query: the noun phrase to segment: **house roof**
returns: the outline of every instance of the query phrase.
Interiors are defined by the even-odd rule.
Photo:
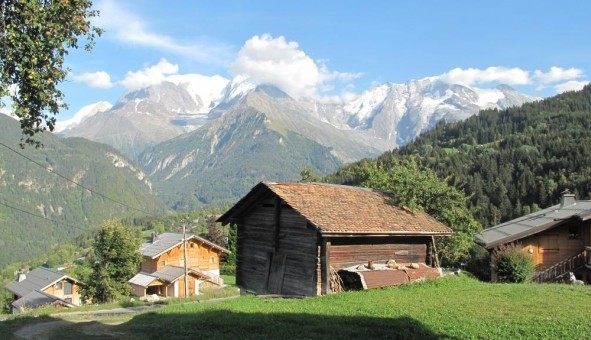
[[[431,235],[448,235],[453,232],[450,228],[425,213],[398,206],[392,203],[393,194],[370,189],[357,187],[315,183],[269,183],[261,182],[255,187],[233,207],[217,220],[223,223],[236,223],[248,210],[271,192],[279,197],[292,208],[302,215],[324,235],[352,234]]]
[[[515,241],[534,234],[547,230],[571,220],[578,221],[585,221],[591,218],[591,200],[575,200],[572,194],[564,195],[561,204],[556,205],[486,229],[480,234],[476,235],[477,239],[487,248],[493,248],[499,245]]]
[[[12,303],[12,307],[13,306],[18,309],[29,308],[34,308],[55,303],[56,302],[62,303],[63,305],[70,306],[74,306],[70,303],[69,303],[62,299],[47,293],[40,291],[31,291],[31,292],[20,298]]]
[[[149,273],[141,272],[137,274],[132,278],[128,282],[139,286],[146,287],[150,284],[155,280],[160,280],[169,283],[171,283],[183,277],[185,273],[184,267],[172,266],[166,266],[155,272]],[[211,278],[206,274],[192,268],[188,268],[188,273],[208,280]]]
[[[181,244],[183,240],[183,234],[179,233],[164,233],[157,236],[157,239],[153,242],[144,243],[144,244],[140,246],[140,252],[142,256],[148,257],[153,259],[172,248]],[[230,253],[230,251],[218,245],[198,236],[188,232],[187,236],[187,240],[194,240],[200,243],[205,244],[221,252]]]
[[[5,289],[21,297],[38,290],[41,291],[61,280],[67,278],[75,282],[78,281],[61,272],[51,269],[43,267],[39,267],[25,274],[26,278],[22,282],[13,281],[6,285]]]

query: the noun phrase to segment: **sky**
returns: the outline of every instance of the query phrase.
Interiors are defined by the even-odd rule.
[[[93,23],[105,31],[89,54],[82,49],[71,51],[65,61],[71,73],[61,87],[70,108],[57,116],[58,122],[68,119],[82,107],[100,101],[107,101],[114,104],[123,93],[159,82],[172,75],[197,74],[208,76],[218,75],[230,79],[239,76],[247,77],[256,82],[276,85],[293,97],[311,96],[326,101],[348,101],[373,86],[383,83],[403,83],[409,80],[437,76],[447,81],[484,88],[507,84],[527,94],[546,97],[566,91],[579,89],[591,79],[591,36],[588,23],[591,1],[495,1],[431,0],[415,1],[339,0],[257,1],[181,0],[165,2],[152,0],[94,0],[94,6],[101,14]]]

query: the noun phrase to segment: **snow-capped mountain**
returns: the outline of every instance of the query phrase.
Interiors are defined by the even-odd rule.
[[[70,129],[81,124],[84,120],[100,112],[108,111],[113,105],[110,103],[105,101],[101,101],[96,103],[84,106],[70,119],[63,121],[58,121],[55,128],[55,132],[59,133],[65,130]]]
[[[489,89],[483,89],[456,84],[451,84],[441,81],[437,76],[418,80],[412,80],[402,84],[384,84],[378,85],[364,92],[356,99],[342,106],[330,109],[325,106],[318,106],[315,114],[343,129],[354,129],[368,132],[378,138],[386,140],[391,147],[402,145],[410,141],[423,131],[432,127],[440,120],[452,121],[463,120],[475,114],[480,110],[493,108],[502,109],[540,99],[536,97],[523,94],[506,85],[502,85]]]
[[[296,100],[271,85],[257,85],[244,77],[236,77],[231,81],[219,76],[208,77],[194,74],[170,76],[160,84],[124,94],[112,108],[103,110],[86,107],[70,121],[59,124],[59,131],[66,136],[79,136],[110,144],[135,159],[143,149],[184,133],[192,131],[209,122],[218,119],[241,104],[251,92],[264,90],[276,104],[268,101],[265,108],[292,112],[294,131],[312,131],[297,127],[299,121],[303,124],[312,118],[320,127],[329,125],[343,131],[353,131],[347,135],[355,145],[371,145],[378,150],[383,151],[405,144],[443,119],[449,121],[462,120],[486,108],[496,108],[501,109],[522,104],[539,98],[522,94],[508,86],[502,85],[489,89],[446,83],[438,77],[431,77],[399,84],[389,83],[377,85],[365,91],[354,100],[343,104],[326,104],[310,98]],[[313,132],[309,137],[327,147],[330,142],[320,132]]]

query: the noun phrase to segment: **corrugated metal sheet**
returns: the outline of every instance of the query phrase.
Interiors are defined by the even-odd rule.
[[[377,265],[376,270],[364,269],[359,269],[352,267],[345,269],[345,272],[357,274],[363,289],[370,289],[381,288],[391,286],[398,286],[407,283],[417,281],[437,278],[441,276],[439,269],[430,267],[423,263],[421,263],[418,268],[413,268],[409,265],[403,266],[399,269],[389,269],[382,265]]]

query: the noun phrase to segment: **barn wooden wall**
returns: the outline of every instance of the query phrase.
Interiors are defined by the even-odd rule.
[[[305,219],[270,193],[266,198],[262,199],[244,216],[238,227],[237,284],[242,288],[259,294],[270,293],[293,295],[316,295],[317,232],[315,228],[308,227]]]
[[[377,263],[385,263],[392,258],[399,263],[427,263],[429,255],[427,251],[430,238],[424,237],[399,237],[344,237],[331,239],[330,254],[330,265],[337,270],[343,268],[361,264],[367,264],[370,259]]]

